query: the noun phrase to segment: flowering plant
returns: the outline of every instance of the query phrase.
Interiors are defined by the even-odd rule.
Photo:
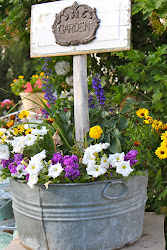
[[[6,114],[11,108],[15,106],[15,105],[14,101],[9,99],[6,99],[0,102],[0,116],[2,116]]]
[[[42,87],[43,83],[45,77],[43,72],[41,72],[40,75],[32,75],[32,76],[29,81],[26,81],[22,75],[19,76],[18,79],[14,79],[13,82],[12,84],[11,82],[11,88],[12,92],[16,95],[19,95],[21,91],[22,92],[29,93],[40,92],[42,91]]]
[[[65,142],[60,130],[54,125],[56,124],[53,118],[49,118],[45,120],[40,124],[36,124],[36,127],[25,123],[29,114],[29,111],[21,111],[17,117],[25,122],[22,124],[18,124],[14,120],[12,124],[7,123],[7,129],[3,128],[0,131],[1,144],[0,145],[0,158],[2,166],[1,173],[2,178],[12,177],[26,182],[32,189],[36,183],[43,183],[47,187],[49,183],[85,182],[90,181],[97,181],[115,178],[126,177],[134,172],[135,172],[135,165],[137,162],[137,150],[131,150],[125,154],[124,152],[111,154],[108,149],[110,144],[96,141],[100,138],[103,131],[98,125],[91,128],[89,134],[90,138],[94,140],[95,143],[91,142],[90,146],[87,146],[88,142],[86,141],[83,146],[80,147],[76,144],[72,147],[69,153],[60,149],[61,144]]]

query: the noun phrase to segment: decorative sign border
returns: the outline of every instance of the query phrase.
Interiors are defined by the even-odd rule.
[[[53,25],[52,26],[52,30],[55,36],[56,43],[63,46],[85,44],[91,41],[96,38],[95,36],[97,28],[98,28],[100,21],[97,17],[95,8],[93,9],[87,5],[84,4],[80,5],[76,2],[74,2],[72,6],[67,7],[64,9],[58,14],[56,14],[56,18]],[[74,21],[72,22],[70,24],[70,21]],[[66,34],[68,35],[70,36],[66,36]]]

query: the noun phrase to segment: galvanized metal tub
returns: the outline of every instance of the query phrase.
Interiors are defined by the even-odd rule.
[[[42,184],[35,185],[33,190],[28,185],[15,180],[11,180],[11,188],[13,199],[13,206],[19,238],[23,245],[33,249],[48,250],[108,250],[120,248],[126,244],[134,243],[142,234],[145,205],[147,198],[147,191],[148,175],[144,176],[136,176],[130,177],[127,181],[117,180],[78,184],[56,184],[49,185],[48,191]]]

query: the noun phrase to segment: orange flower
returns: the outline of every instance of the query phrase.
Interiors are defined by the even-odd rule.
[[[14,125],[14,121],[13,120],[9,120],[11,121],[8,121],[6,125],[8,128]]]
[[[141,143],[137,140],[138,141],[134,141],[134,146],[139,146],[140,144]]]

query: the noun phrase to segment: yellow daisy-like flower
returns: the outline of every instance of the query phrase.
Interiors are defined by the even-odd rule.
[[[31,128],[28,128],[27,130],[26,128],[25,135],[30,134],[31,134],[31,130],[32,132]]]
[[[150,121],[148,120],[144,120],[143,123],[148,124],[150,124]]]
[[[89,135],[91,138],[98,139],[100,138],[102,133],[103,133],[103,131],[99,125],[95,126],[94,127],[90,128]]]
[[[29,112],[26,110],[24,110],[20,112],[18,116],[20,119],[23,119],[28,117],[29,116]]]
[[[13,86],[13,83],[11,83],[10,86]]]
[[[13,126],[14,125],[14,121],[13,120],[9,120],[11,121],[8,121],[6,125],[8,128]]]
[[[151,123],[153,122],[153,118],[150,116],[146,116],[146,120],[150,121],[148,122]]]
[[[32,75],[33,78],[35,78],[35,75]]]
[[[19,133],[22,133],[25,129],[24,125],[19,125],[18,127]]]
[[[163,147],[158,147],[156,151],[155,152],[155,153],[158,157],[160,159],[166,159],[167,157],[167,148]]]
[[[17,79],[15,79],[14,78],[13,83],[17,82]],[[24,77],[23,76],[23,78],[24,78]]]
[[[167,131],[165,131],[165,132],[161,134],[161,140],[167,140]]]
[[[1,139],[2,144],[6,139],[6,136],[3,136]]]
[[[40,76],[44,76],[44,72],[42,72],[41,71]]]
[[[161,145],[161,147],[167,148],[167,140],[166,139],[162,141],[160,145]]]
[[[167,123],[165,124],[162,125],[162,130],[167,131]]]
[[[20,132],[19,131],[17,128],[13,128],[13,134],[16,135]]]
[[[136,115],[141,118],[145,118],[149,115],[149,111],[147,109],[143,108],[141,109],[140,109],[136,111]]]
[[[25,77],[22,75],[21,75],[17,78],[22,79]]]

